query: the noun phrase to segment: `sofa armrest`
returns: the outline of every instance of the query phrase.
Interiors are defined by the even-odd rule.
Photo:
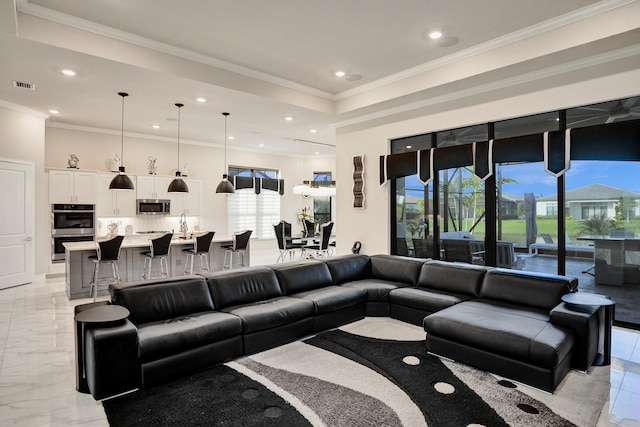
[[[601,348],[600,339],[602,335],[601,331],[604,325],[602,323],[603,316],[598,307],[588,306],[580,306],[572,305],[562,302],[552,309],[550,313],[550,320],[553,324],[566,327],[572,331],[574,335],[574,346],[572,360],[572,367],[579,370],[586,371],[592,364]]]
[[[95,399],[99,400],[141,387],[140,386],[141,377],[138,359],[137,328],[130,320],[126,319],[116,325],[104,326],[89,326],[85,328],[84,371],[89,390]]]

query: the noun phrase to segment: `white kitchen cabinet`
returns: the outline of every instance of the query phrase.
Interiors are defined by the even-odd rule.
[[[177,216],[178,215],[184,214],[188,216],[197,216],[201,215],[202,195],[203,182],[201,180],[188,178],[183,178],[189,189],[189,193],[170,193],[171,205],[171,215]]]
[[[170,199],[170,196],[167,190],[172,178],[168,177],[152,175],[137,175],[137,182],[136,191],[138,199]]]
[[[66,170],[61,170],[49,169],[49,204],[70,204],[68,203],[79,204],[96,204],[98,179],[98,172],[88,171]]]
[[[136,191],[118,190],[110,190],[109,185],[115,174],[110,174],[104,173],[99,175],[99,183],[97,195],[96,212],[96,216],[101,217],[132,217],[136,215]],[[134,184],[134,188],[136,188],[136,176],[130,176]]]

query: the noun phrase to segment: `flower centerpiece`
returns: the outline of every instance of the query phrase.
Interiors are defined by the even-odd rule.
[[[300,223],[304,223],[304,220],[313,221],[313,213],[310,207],[305,207],[298,211],[298,218]]]

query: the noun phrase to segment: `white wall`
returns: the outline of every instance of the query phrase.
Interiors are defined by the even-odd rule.
[[[400,137],[414,135],[531,114],[626,97],[640,94],[640,68],[635,70],[604,77],[524,94],[482,104],[470,104],[462,108],[403,120],[399,118],[392,123],[370,124],[368,128],[362,130],[362,125],[338,128],[336,147],[338,189],[337,194],[337,223],[342,224],[337,249],[338,254],[348,253],[354,241],[362,241],[362,254],[390,253],[389,233],[389,186],[379,186],[379,156],[389,153],[389,140]],[[351,161],[353,155],[365,154],[365,210],[352,209],[352,194],[350,185],[353,169]]]
[[[234,150],[232,141],[227,148],[227,160],[229,165],[278,169],[285,180],[285,190],[281,200],[281,217],[294,225],[294,232],[302,230],[296,215],[298,210],[306,206],[312,206],[313,202],[298,195],[293,195],[292,188],[304,179],[312,179],[312,170],[328,170],[335,174],[335,163],[333,157],[325,157],[309,160],[302,159],[303,152],[291,149],[293,154],[289,156]],[[76,154],[80,160],[79,168],[105,172],[109,170],[106,166],[107,160],[120,153],[121,139],[119,132],[110,133],[48,126],[46,130],[45,166],[49,168],[65,168],[70,154]],[[188,164],[189,177],[203,179],[203,215],[200,220],[200,230],[214,230],[220,236],[227,236],[227,212],[226,195],[215,194],[215,189],[222,177],[224,169],[224,148],[205,143],[181,140],[180,149],[180,162]],[[157,174],[173,176],[177,167],[177,148],[175,140],[148,139],[143,136],[129,136],[125,134],[124,151],[124,165],[128,175],[148,174],[147,163],[149,156],[156,157]]]
[[[45,120],[44,116],[7,107],[0,106],[0,157],[5,158],[30,162],[34,164],[35,178],[35,225],[34,229],[35,275],[47,274],[51,251],[50,209],[47,201],[48,195],[48,179],[44,171]]]

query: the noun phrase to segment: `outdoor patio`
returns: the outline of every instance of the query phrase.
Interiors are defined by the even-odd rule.
[[[621,286],[597,285],[592,275],[582,273],[593,265],[593,260],[589,258],[577,257],[567,257],[566,264],[566,275],[577,277],[579,282],[579,291],[602,294],[608,296],[616,302],[615,313],[615,321],[623,323],[636,329],[640,328],[640,284],[625,283]],[[535,256],[523,255],[527,258],[524,270],[545,273],[550,273],[555,274],[557,271],[557,257],[553,255],[541,255]]]

